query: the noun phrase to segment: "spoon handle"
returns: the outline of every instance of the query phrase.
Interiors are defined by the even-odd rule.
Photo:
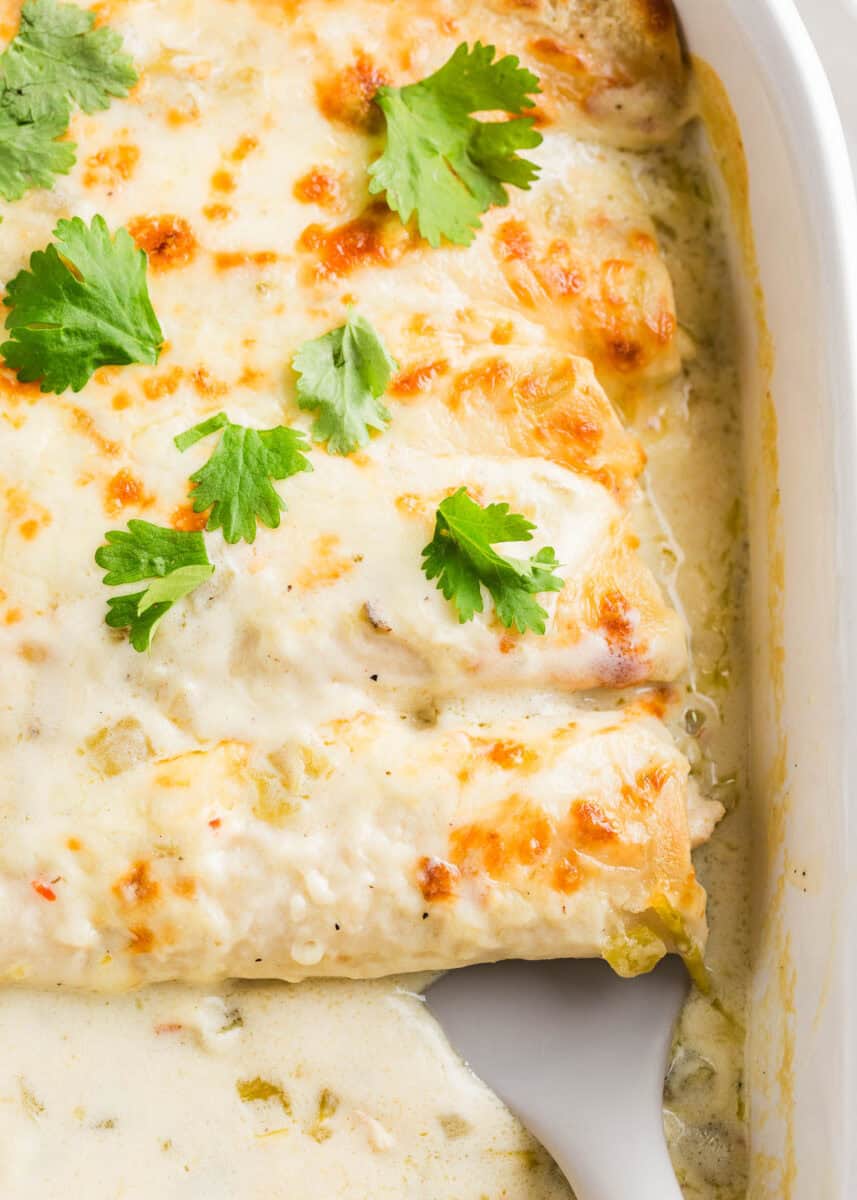
[[[537,1120],[529,1125],[550,1152],[572,1186],[577,1200],[684,1200],[668,1154],[662,1127],[654,1126],[647,1130],[639,1121],[631,1128],[618,1121],[574,1123],[578,1126],[572,1130],[568,1122],[544,1123]]]
[[[687,988],[686,972],[679,961],[666,961],[650,974],[631,980],[619,980],[604,962],[510,963],[451,972],[428,990],[427,999],[455,1048],[549,1151],[574,1188],[577,1200],[683,1200],[667,1151],[663,1124],[662,1093],[673,1026]]]

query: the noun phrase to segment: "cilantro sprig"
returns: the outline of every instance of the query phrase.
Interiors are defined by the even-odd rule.
[[[516,154],[518,150],[536,148],[542,141],[532,118],[519,115],[535,105],[530,95],[540,92],[538,77],[519,65],[518,57],[509,55],[494,61],[496,49],[477,42],[471,50],[463,43],[437,72],[418,82],[399,88],[382,86],[374,97],[386,120],[386,143],[383,153],[369,168],[371,193],[386,192],[386,202],[406,223],[416,211],[419,232],[435,248],[443,238],[460,245],[469,245],[480,225],[479,216],[493,205],[508,205],[507,183],[527,190],[539,171],[535,163]],[[485,121],[474,118],[473,113],[502,112],[514,115],[512,119]]]
[[[330,453],[346,455],[367,444],[372,430],[383,431],[391,419],[389,411],[381,399],[397,366],[369,321],[356,314],[350,316],[346,324],[302,345],[295,356],[293,366],[298,375],[297,400],[301,409],[316,410],[318,414],[312,428],[312,436],[317,441],[326,443]]]
[[[198,441],[222,429],[222,435],[216,448],[206,464],[191,476],[194,512],[211,511],[206,528],[210,530],[222,529],[225,540],[232,545],[239,540],[254,543],[258,520],[273,529],[280,525],[280,513],[288,507],[270,481],[283,480],[297,473],[314,469],[302,451],[310,449],[302,432],[282,426],[266,430],[258,430],[231,423],[226,413],[222,412],[177,436],[173,442],[182,453]]]
[[[89,114],[108,107],[111,98],[126,96],[138,77],[117,33],[106,26],[94,29],[95,14],[75,5],[59,4],[54,0],[28,0],[22,7],[19,31],[0,56],[0,196],[9,201],[17,200],[30,188],[51,188],[55,175],[68,173],[75,161],[75,144],[56,141],[67,131],[73,102]]]
[[[106,622],[111,628],[128,629],[130,643],[138,653],[148,649],[158,624],[176,602],[192,592],[214,573],[201,533],[178,531],[133,518],[126,529],[106,532],[106,544],[96,551],[95,561],[105,572],[103,582],[110,587],[149,580],[146,589],[109,598]]]
[[[149,298],[146,279],[147,257],[122,227],[112,236],[102,216],[95,216],[88,227],[80,217],[60,221],[54,231],[55,242],[30,256],[29,269],[23,269],[8,283],[5,301],[8,311],[5,324],[11,338],[0,346],[0,353],[21,382],[41,381],[41,392],[80,391],[99,366],[157,362],[164,337]]]
[[[548,614],[534,598],[536,593],[561,591],[565,581],[553,572],[558,565],[553,547],[544,547],[527,560],[504,557],[493,548],[496,543],[531,541],[535,526],[522,515],[510,513],[508,503],[493,503],[484,508],[468,496],[463,486],[439,504],[432,541],[423,550],[423,570],[429,580],[437,579],[437,586],[456,609],[460,623],[471,621],[475,613],[483,611],[482,587],[486,588],[494,602],[496,613],[503,626],[544,634]]]

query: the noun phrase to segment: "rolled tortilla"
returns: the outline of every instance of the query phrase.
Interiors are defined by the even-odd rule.
[[[688,765],[660,721],[634,707],[622,713],[579,712],[561,721],[546,718],[429,728],[367,712],[330,723],[263,756],[233,740],[168,757],[148,757],[138,728],[112,726],[88,752],[103,776],[95,786],[48,795],[34,808],[21,794],[0,842],[0,979],[111,990],[161,980],[211,981],[227,977],[368,977],[513,957],[603,956],[625,975],[648,969],[668,950],[698,960],[705,937],[704,896],[691,864],[691,842],[708,836],[721,806],[700,800],[688,779]]]
[[[509,0],[489,0],[489,7],[509,20],[519,21],[530,60],[541,80],[544,97],[540,102],[551,116],[557,114],[565,126],[578,133],[623,146],[653,146],[673,136],[692,113],[688,63],[683,48],[672,0]]]
[[[279,531],[261,531],[253,546],[208,539],[217,572],[161,622],[152,654],[140,655],[103,623],[108,590],[91,556],[104,537],[105,516],[98,496],[85,492],[75,501],[75,538],[69,538],[59,519],[17,551],[8,591],[23,608],[18,624],[0,629],[6,703],[0,705],[0,747],[36,725],[56,738],[56,758],[71,755],[104,724],[105,711],[118,716],[132,708],[147,729],[173,719],[201,744],[228,738],[270,746],[314,703],[322,718],[349,712],[358,701],[336,697],[340,687],[386,696],[391,689],[443,699],[489,689],[554,687],[564,692],[675,679],[686,664],[685,627],[636,551],[627,513],[609,490],[589,478],[540,459],[425,454],[379,440],[369,452],[349,458],[316,455],[315,470],[283,489],[289,506]],[[486,593],[484,611],[466,624],[421,568],[421,552],[432,536],[438,504],[462,485],[483,504],[502,500],[536,524],[532,542],[502,545],[503,553],[525,557],[548,545],[555,548],[564,589],[537,597],[548,614],[546,635],[522,635],[501,625]],[[189,473],[205,460],[207,449],[194,447],[182,468]],[[30,793],[41,784],[38,770],[21,784]],[[16,652],[22,642],[39,648],[30,655]],[[155,505],[146,515],[158,521]]]
[[[443,353],[442,341],[434,355],[426,353],[400,371],[392,385],[397,440],[412,447],[446,454],[458,452],[504,457],[518,457],[547,460],[606,486],[620,502],[630,498],[645,464],[645,454],[639,440],[624,427],[596,377],[591,363],[583,357],[528,347],[503,347],[502,353],[474,354],[453,371]]]

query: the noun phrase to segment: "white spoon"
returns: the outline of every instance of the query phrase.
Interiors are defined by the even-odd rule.
[[[666,1148],[662,1115],[662,1092],[673,1027],[689,984],[681,961],[667,959],[651,974],[623,981],[602,961],[508,962],[451,971],[432,984],[426,993],[428,1005],[456,1050],[546,1148],[572,1185],[578,1200],[683,1200]]]

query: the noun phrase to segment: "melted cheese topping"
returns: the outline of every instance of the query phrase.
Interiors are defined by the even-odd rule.
[[[33,616],[0,631],[8,647],[10,703],[0,715],[6,742],[6,778],[13,793],[57,795],[58,777],[45,774],[42,764],[49,745],[58,750],[54,770],[79,786],[92,787],[78,750],[104,726],[104,713],[134,715],[162,751],[195,748],[228,736],[251,740],[270,750],[305,712],[347,713],[368,689],[374,699],[405,686],[440,695],[505,684],[586,687],[676,676],[686,661],[683,628],[634,554],[626,517],[605,488],[543,462],[405,453],[379,439],[359,460],[324,457],[315,472],[295,479],[283,489],[290,506],[279,531],[261,533],[252,546],[209,539],[218,572],[161,626],[152,653],[142,656],[102,627],[105,593],[96,564],[81,560],[82,547],[98,546],[112,509],[135,510],[124,498],[142,462],[153,462],[167,478],[175,451],[158,464],[159,451],[178,425],[141,432],[131,468],[113,473],[101,493],[87,487],[75,509],[75,538],[56,520],[29,541],[17,520],[6,525],[6,545],[16,553],[8,588]],[[534,521],[556,548],[566,589],[540,598],[553,619],[547,637],[522,636],[501,626],[490,609],[462,626],[447,600],[419,569],[421,548],[430,540],[438,501],[462,484],[486,499],[501,496]],[[48,419],[44,443],[47,460],[56,457],[63,473],[84,471],[88,445],[66,447],[69,433]],[[144,508],[150,520],[183,511],[177,486],[174,502]],[[12,468],[17,439],[9,438],[0,456]],[[92,686],[72,704],[81,677]],[[29,437],[41,422],[38,414],[28,421]],[[154,468],[145,486],[158,485]]]
[[[645,456],[625,430],[595,375],[616,395],[675,374],[679,361],[671,284],[634,184],[547,116],[540,183],[489,213],[473,246],[431,249],[366,193],[366,166],[378,147],[371,95],[381,80],[413,80],[439,65],[462,38],[497,35],[500,50],[518,50],[525,28],[491,10],[435,12],[406,29],[398,7],[372,0],[222,7],[182,0],[156,9],[114,2],[108,14],[134,54],[142,79],[127,102],[73,121],[79,165],[52,190],[9,207],[0,264],[6,278],[45,240],[59,214],[103,212],[112,227],[124,222],[149,256],[151,294],[169,343],[157,367],[104,368],[79,395],[43,396],[4,371],[0,395],[9,426],[0,446],[1,648],[6,662],[1,713],[5,892],[26,939],[5,944],[4,972],[82,982],[253,973],[253,936],[265,943],[265,972],[296,977],[291,945],[319,946],[316,969],[371,974],[428,961],[435,966],[503,953],[602,952],[607,924],[568,913],[566,934],[545,918],[538,938],[502,944],[502,909],[472,938],[462,903],[452,926],[423,952],[406,934],[376,947],[370,927],[341,964],[318,935],[313,897],[287,930],[273,910],[284,948],[277,954],[244,904],[265,902],[273,874],[285,882],[293,844],[285,829],[258,828],[266,848],[246,888],[233,889],[233,867],[181,899],[189,917],[175,923],[172,957],[144,936],[104,932],[100,908],[114,880],[175,836],[141,830],[120,847],[99,830],[105,812],[154,820],[160,772],[132,764],[179,755],[197,765],[213,795],[229,795],[236,761],[223,742],[266,760],[319,728],[375,705],[395,721],[489,689],[555,687],[563,692],[676,678],[686,663],[684,629],[640,559],[627,512]],[[212,452],[207,442],[180,457],[172,438],[222,407],[236,423],[310,425],[296,405],[289,358],[301,343],[341,322],[353,304],[373,322],[402,367],[390,388],[392,426],[365,451],[344,460],[316,450],[313,471],[280,485],[289,507],[280,530],[261,529],[253,546],[208,538],[217,574],[164,620],[151,653],[140,655],[103,623],[106,592],[92,557],[106,530],[136,516],[186,529],[202,525],[188,503],[187,478]],[[465,626],[419,565],[439,501],[463,484],[481,501],[505,500],[536,523],[538,543],[555,547],[566,587],[541,598],[550,617],[546,636],[520,635],[499,625],[491,607]],[[362,760],[370,746],[349,751],[373,798],[352,805],[376,873],[385,855],[405,908],[416,903],[413,860],[438,853],[422,830],[401,831],[390,846],[384,777]],[[432,753],[430,732],[387,744],[387,767]],[[219,903],[222,951],[197,957],[204,938],[189,931]],[[101,847],[88,858],[50,865],[47,847],[70,837]],[[67,934],[84,955],[76,967],[50,959]],[[130,951],[134,964],[94,972],[104,952]],[[664,862],[658,822],[643,828],[655,863]],[[334,891],[346,912],[373,896],[351,897],[341,880]],[[222,31],[240,11],[240,35],[225,49]],[[697,893],[682,907],[702,935]],[[323,872],[336,850],[331,842],[313,868]],[[545,46],[525,41],[537,67]],[[324,816],[312,806],[302,835]],[[605,884],[602,902],[624,908]],[[426,805],[440,832],[448,818]]]
[[[367,712],[286,741],[265,757],[237,740],[165,758],[153,753],[142,727],[127,717],[86,746],[93,783],[82,803],[58,813],[55,793],[28,796],[9,822],[19,832],[0,849],[0,975],[10,979],[104,987],[171,978],[369,976],[505,957],[613,955],[643,939],[656,958],[676,946],[676,934],[697,945],[704,939],[704,897],[691,868],[687,802],[696,841],[706,838],[722,809],[688,791],[688,766],[656,719],[628,712],[621,715],[584,713],[564,726],[543,719],[427,732]]]

